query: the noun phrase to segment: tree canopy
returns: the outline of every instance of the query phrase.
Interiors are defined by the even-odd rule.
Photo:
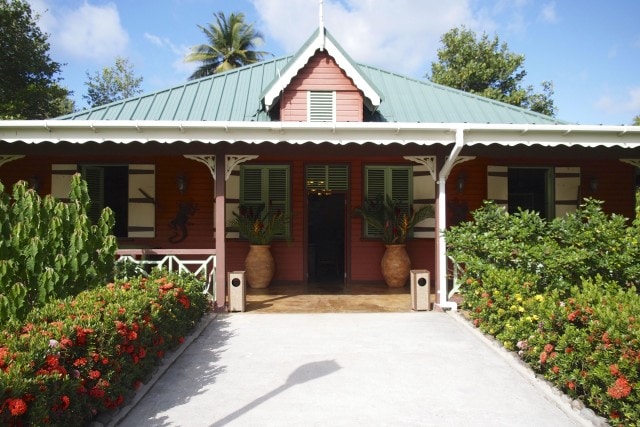
[[[638,126],[640,126],[640,115],[636,115],[638,116],[635,116],[633,121],[633,125]]]
[[[215,14],[216,23],[210,23],[205,27],[199,26],[207,38],[207,44],[202,44],[192,47],[192,51],[185,57],[185,62],[202,62],[199,68],[188,79],[195,79],[261,61],[266,52],[254,50],[263,40],[261,33],[253,28],[253,24],[248,24],[244,22],[245,17],[243,13],[231,13],[228,19],[222,11]]]
[[[22,0],[0,0],[0,119],[43,119],[73,112],[73,101],[69,100],[70,91],[60,85],[60,78],[56,77],[60,72],[61,64],[52,60],[49,55],[48,35],[40,30],[36,22],[38,17],[34,15],[28,3]]]
[[[105,67],[100,71],[93,72],[93,75],[87,72],[87,80],[85,84],[87,87],[87,94],[82,96],[88,103],[91,108],[134,96],[142,92],[140,85],[144,78],[135,76],[133,66],[127,58],[117,57],[113,66],[109,67]]]
[[[479,39],[473,31],[467,29],[463,26],[449,31],[442,36],[441,40],[443,47],[438,50],[438,61],[431,64],[431,75],[426,76],[433,82],[465,91],[551,116],[555,116],[556,110],[552,97],[553,93],[553,83],[549,81],[542,82],[542,93],[534,93],[532,86],[523,87],[522,82],[527,74],[523,67],[525,59],[524,55],[510,52],[506,43],[501,43],[497,35],[492,39],[484,32]]]

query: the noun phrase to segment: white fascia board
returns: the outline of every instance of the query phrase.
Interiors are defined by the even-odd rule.
[[[326,142],[336,144],[372,144],[411,143],[423,145],[455,143],[456,130],[464,131],[464,145],[485,145],[496,144],[504,146],[533,145],[552,147],[577,145],[585,147],[610,146],[629,148],[640,148],[640,126],[536,125],[492,125],[453,123],[434,124],[426,123],[350,122],[322,123],[292,122],[206,122],[184,121],[84,121],[42,120],[38,121],[0,121],[0,143],[22,142],[27,143],[56,142],[77,143],[110,141],[115,143],[146,142],[170,143],[177,142],[198,142],[209,143],[242,141],[247,143],[282,142],[297,144]]]
[[[344,56],[338,47],[336,47],[330,38],[326,38],[325,45],[329,53],[336,61],[338,65],[354,82],[355,86],[363,92],[364,97],[369,99],[371,103],[374,107],[378,107],[381,102],[381,96],[373,89],[362,75],[359,69],[355,68],[351,62]]]
[[[319,31],[317,37],[295,58],[294,62],[288,64],[283,74],[279,76],[276,83],[268,90],[264,96],[264,102],[267,112],[271,109],[276,100],[284,89],[290,84],[292,80],[305,65],[318,49],[327,51],[335,60],[338,66],[353,80],[356,87],[363,92],[365,98],[369,99],[373,107],[378,107],[381,102],[381,97],[371,86],[356,67],[342,54],[340,50],[332,41],[329,37],[325,37],[324,31]]]

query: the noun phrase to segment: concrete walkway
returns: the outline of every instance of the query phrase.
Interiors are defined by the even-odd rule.
[[[111,422],[123,426],[505,426],[564,426],[591,425],[590,421],[528,373],[510,355],[494,346],[456,314],[437,312],[407,312],[399,313],[267,314],[238,313],[216,316],[137,403]]]

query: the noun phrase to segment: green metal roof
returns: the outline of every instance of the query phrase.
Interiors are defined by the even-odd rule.
[[[263,95],[292,60],[294,55],[270,60],[190,81],[181,85],[60,117],[63,120],[135,120],[192,121],[270,121],[270,117],[265,113],[261,100]],[[373,85],[383,100],[378,108],[371,116],[371,120],[386,122],[456,123],[522,124],[569,124],[558,119],[426,81],[411,78],[370,66],[356,64],[364,78]]]

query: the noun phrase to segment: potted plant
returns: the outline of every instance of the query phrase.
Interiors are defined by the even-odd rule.
[[[431,205],[424,206],[416,210],[397,201],[388,196],[384,199],[381,195],[375,199],[365,201],[361,207],[356,208],[355,212],[364,218],[367,224],[379,231],[382,240],[386,247],[385,253],[381,261],[381,270],[386,283],[390,287],[400,287],[404,286],[410,274],[411,262],[405,247],[407,238],[415,226],[423,220],[434,216],[434,211]]]
[[[249,252],[245,260],[245,272],[248,283],[252,288],[266,288],[270,283],[275,273],[275,264],[269,247],[274,237],[284,235],[290,218],[283,212],[279,210],[274,211],[263,203],[255,206],[240,205],[239,212],[233,212],[234,217],[230,225],[239,231],[241,237],[245,238],[249,241],[250,247]]]

